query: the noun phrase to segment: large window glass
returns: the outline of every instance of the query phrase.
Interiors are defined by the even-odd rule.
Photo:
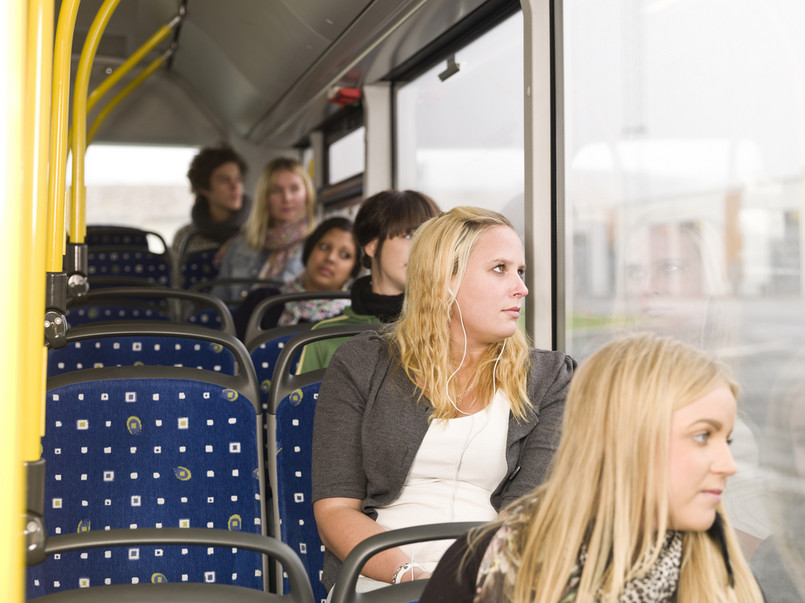
[[[113,145],[92,145],[88,148],[85,160],[86,208],[87,225],[127,225],[154,231],[161,235],[169,246],[177,229],[190,221],[190,213],[194,198],[186,175],[191,161],[199,149],[189,147],[123,146]]]
[[[805,371],[805,277],[805,40],[800,29],[805,20],[805,3],[781,0],[704,3],[695,0],[606,2],[568,1],[564,4],[567,301],[567,349],[580,360],[620,330],[646,329],[684,339],[715,354],[733,368],[742,386],[733,450],[740,471],[727,486],[727,505],[755,569],[764,576],[768,600],[805,600]],[[790,582],[768,580],[777,567]]]
[[[505,213],[522,235],[524,222],[523,199],[524,184],[523,129],[523,14],[518,13],[454,54],[458,70],[451,75],[448,61],[442,62],[399,89],[396,96],[397,188],[419,190],[431,196],[445,210],[462,204],[481,206]]]

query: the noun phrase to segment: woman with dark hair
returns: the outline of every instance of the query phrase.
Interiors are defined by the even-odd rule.
[[[421,193],[409,190],[401,191],[387,190],[370,197],[361,205],[355,220],[354,231],[357,242],[363,253],[363,263],[372,273],[355,281],[351,289],[351,306],[345,309],[344,314],[336,318],[322,322],[314,328],[355,324],[365,324],[379,322],[391,322],[397,318],[402,308],[408,259],[413,233],[424,221],[439,214],[439,208],[433,200]],[[335,338],[313,343],[305,347],[298,368],[299,373],[326,367],[335,351],[346,338]]]
[[[314,224],[315,189],[310,178],[302,165],[294,159],[281,158],[270,161],[263,170],[258,181],[256,201],[241,233],[233,238],[222,248],[219,259],[220,265],[217,279],[238,278],[256,278],[286,282],[292,280],[304,270],[304,264],[301,257],[304,239],[312,231]],[[248,284],[218,285],[212,289],[211,294],[227,301],[237,301],[245,298],[251,288]]]
[[[354,236],[352,222],[345,217],[334,217],[321,223],[305,240],[302,254],[305,270],[299,277],[280,286],[259,288],[250,292],[234,313],[234,318],[238,337],[243,340],[251,313],[262,300],[281,293],[294,293],[306,291],[329,291],[342,289],[352,279],[356,277],[360,269],[360,251]],[[346,299],[314,299],[291,302],[271,309],[261,320],[261,329],[297,324],[301,322],[317,322],[340,314],[349,303]]]

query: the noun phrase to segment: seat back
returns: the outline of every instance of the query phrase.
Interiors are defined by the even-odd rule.
[[[325,368],[298,375],[291,374],[290,367],[299,351],[307,344],[329,338],[351,336],[366,330],[376,330],[381,325],[375,324],[359,325],[349,325],[304,331],[287,342],[280,353],[269,389],[267,420],[267,437],[269,481],[272,494],[273,523],[275,535],[292,548],[300,557],[307,570],[317,602],[325,599],[327,594],[321,582],[324,548],[319,537],[313,512],[310,472],[315,405]]]
[[[160,578],[154,582],[109,586],[91,586],[77,590],[65,591],[34,599],[35,603],[107,603],[111,601],[142,601],[212,603],[230,600],[266,603],[314,603],[313,594],[304,569],[297,555],[286,545],[276,539],[246,532],[200,528],[140,528],[89,532],[53,537],[46,542],[45,555],[56,556],[70,551],[103,548],[111,553],[118,547],[127,547],[131,550],[140,550],[145,545],[162,545],[203,546],[208,547],[208,554],[211,547],[227,547],[247,551],[254,551],[267,555],[281,565],[289,575],[291,590],[289,595],[280,595],[213,583],[195,583],[191,582],[169,583]]]
[[[209,528],[265,534],[262,423],[256,378],[244,346],[232,336],[215,334],[216,341],[227,346],[235,361],[233,376],[190,368],[139,366],[89,369],[49,378],[46,405],[46,431],[42,441],[42,456],[46,464],[44,520],[48,537],[101,530],[148,527]],[[265,569],[261,555],[237,550],[215,551],[197,547],[143,546],[122,550],[78,551],[56,555],[29,570],[29,597],[89,585],[155,582],[207,582],[238,585],[263,590]]]
[[[107,247],[112,246],[134,248],[145,250],[150,250],[152,241],[162,246],[160,252],[164,252],[167,248],[164,238],[158,233],[133,227],[110,225],[87,225],[84,242],[89,246],[96,247]]]
[[[278,359],[287,342],[295,336],[303,332],[311,329],[314,323],[299,323],[301,324],[279,327],[264,331],[247,346],[254,366],[260,388],[261,403],[264,413],[268,411],[268,398],[271,382]],[[301,352],[300,348],[287,367],[290,372],[295,373]]]
[[[220,287],[226,288],[233,285],[252,288],[257,287],[277,287],[284,283],[280,281],[248,277],[240,278],[217,278],[197,283],[189,288],[192,291],[209,293]],[[242,297],[235,299],[222,299],[229,307],[235,307],[242,301]]]
[[[195,285],[212,280],[216,278],[219,270],[213,263],[214,258],[218,252],[218,248],[213,248],[187,254],[181,259],[180,267],[181,287],[185,289],[190,289]]]
[[[101,322],[143,320],[158,320],[179,323],[189,323],[220,330],[228,334],[235,335],[234,321],[228,307],[220,300],[212,296],[196,292],[160,287],[147,287],[115,287],[90,291],[82,297],[68,302],[67,319],[71,326]],[[198,319],[201,314],[206,315],[206,320]]]
[[[88,248],[88,275],[91,287],[94,277],[107,278],[121,278],[138,280],[157,285],[170,286],[171,282],[170,267],[170,262],[167,251],[163,253],[155,253],[148,250],[121,246],[93,246]]]
[[[116,366],[152,365],[190,367],[229,374],[234,373],[234,359],[231,351],[215,337],[216,333],[204,328],[189,325],[161,324],[157,325],[143,322],[123,323],[114,324],[86,325],[69,329],[65,347],[49,350],[47,373],[48,377],[76,370]]]
[[[394,585],[364,593],[355,592],[358,578],[366,562],[376,554],[388,549],[412,543],[457,538],[473,528],[482,525],[482,522],[457,522],[453,523],[422,525],[388,531],[370,537],[358,544],[349,554],[342,565],[332,592],[331,603],[404,603],[417,600],[423,591],[427,581],[421,580]]]
[[[342,290],[335,290],[333,291],[307,291],[292,293],[274,295],[262,300],[257,304],[249,317],[244,340],[247,344],[247,347],[251,348],[250,342],[269,330],[261,327],[264,316],[272,309],[283,305],[288,302],[311,300],[340,299],[350,299],[350,292]]]

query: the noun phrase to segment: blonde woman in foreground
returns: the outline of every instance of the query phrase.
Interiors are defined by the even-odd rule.
[[[572,380],[566,403],[562,437],[551,473],[546,482],[505,509],[499,521],[457,541],[441,560],[419,602],[582,602],[605,601],[752,602],[764,600],[719,502],[728,478],[737,471],[728,445],[736,415],[737,386],[726,368],[703,352],[678,341],[642,333],[607,343],[582,364]]]

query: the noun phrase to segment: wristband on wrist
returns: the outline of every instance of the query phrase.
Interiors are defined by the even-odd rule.
[[[411,578],[413,581],[413,571],[416,566],[420,569],[424,569],[421,565],[411,562],[406,562],[399,566],[395,571],[392,576],[391,580],[391,584],[399,584],[403,576],[407,571],[411,570]]]

